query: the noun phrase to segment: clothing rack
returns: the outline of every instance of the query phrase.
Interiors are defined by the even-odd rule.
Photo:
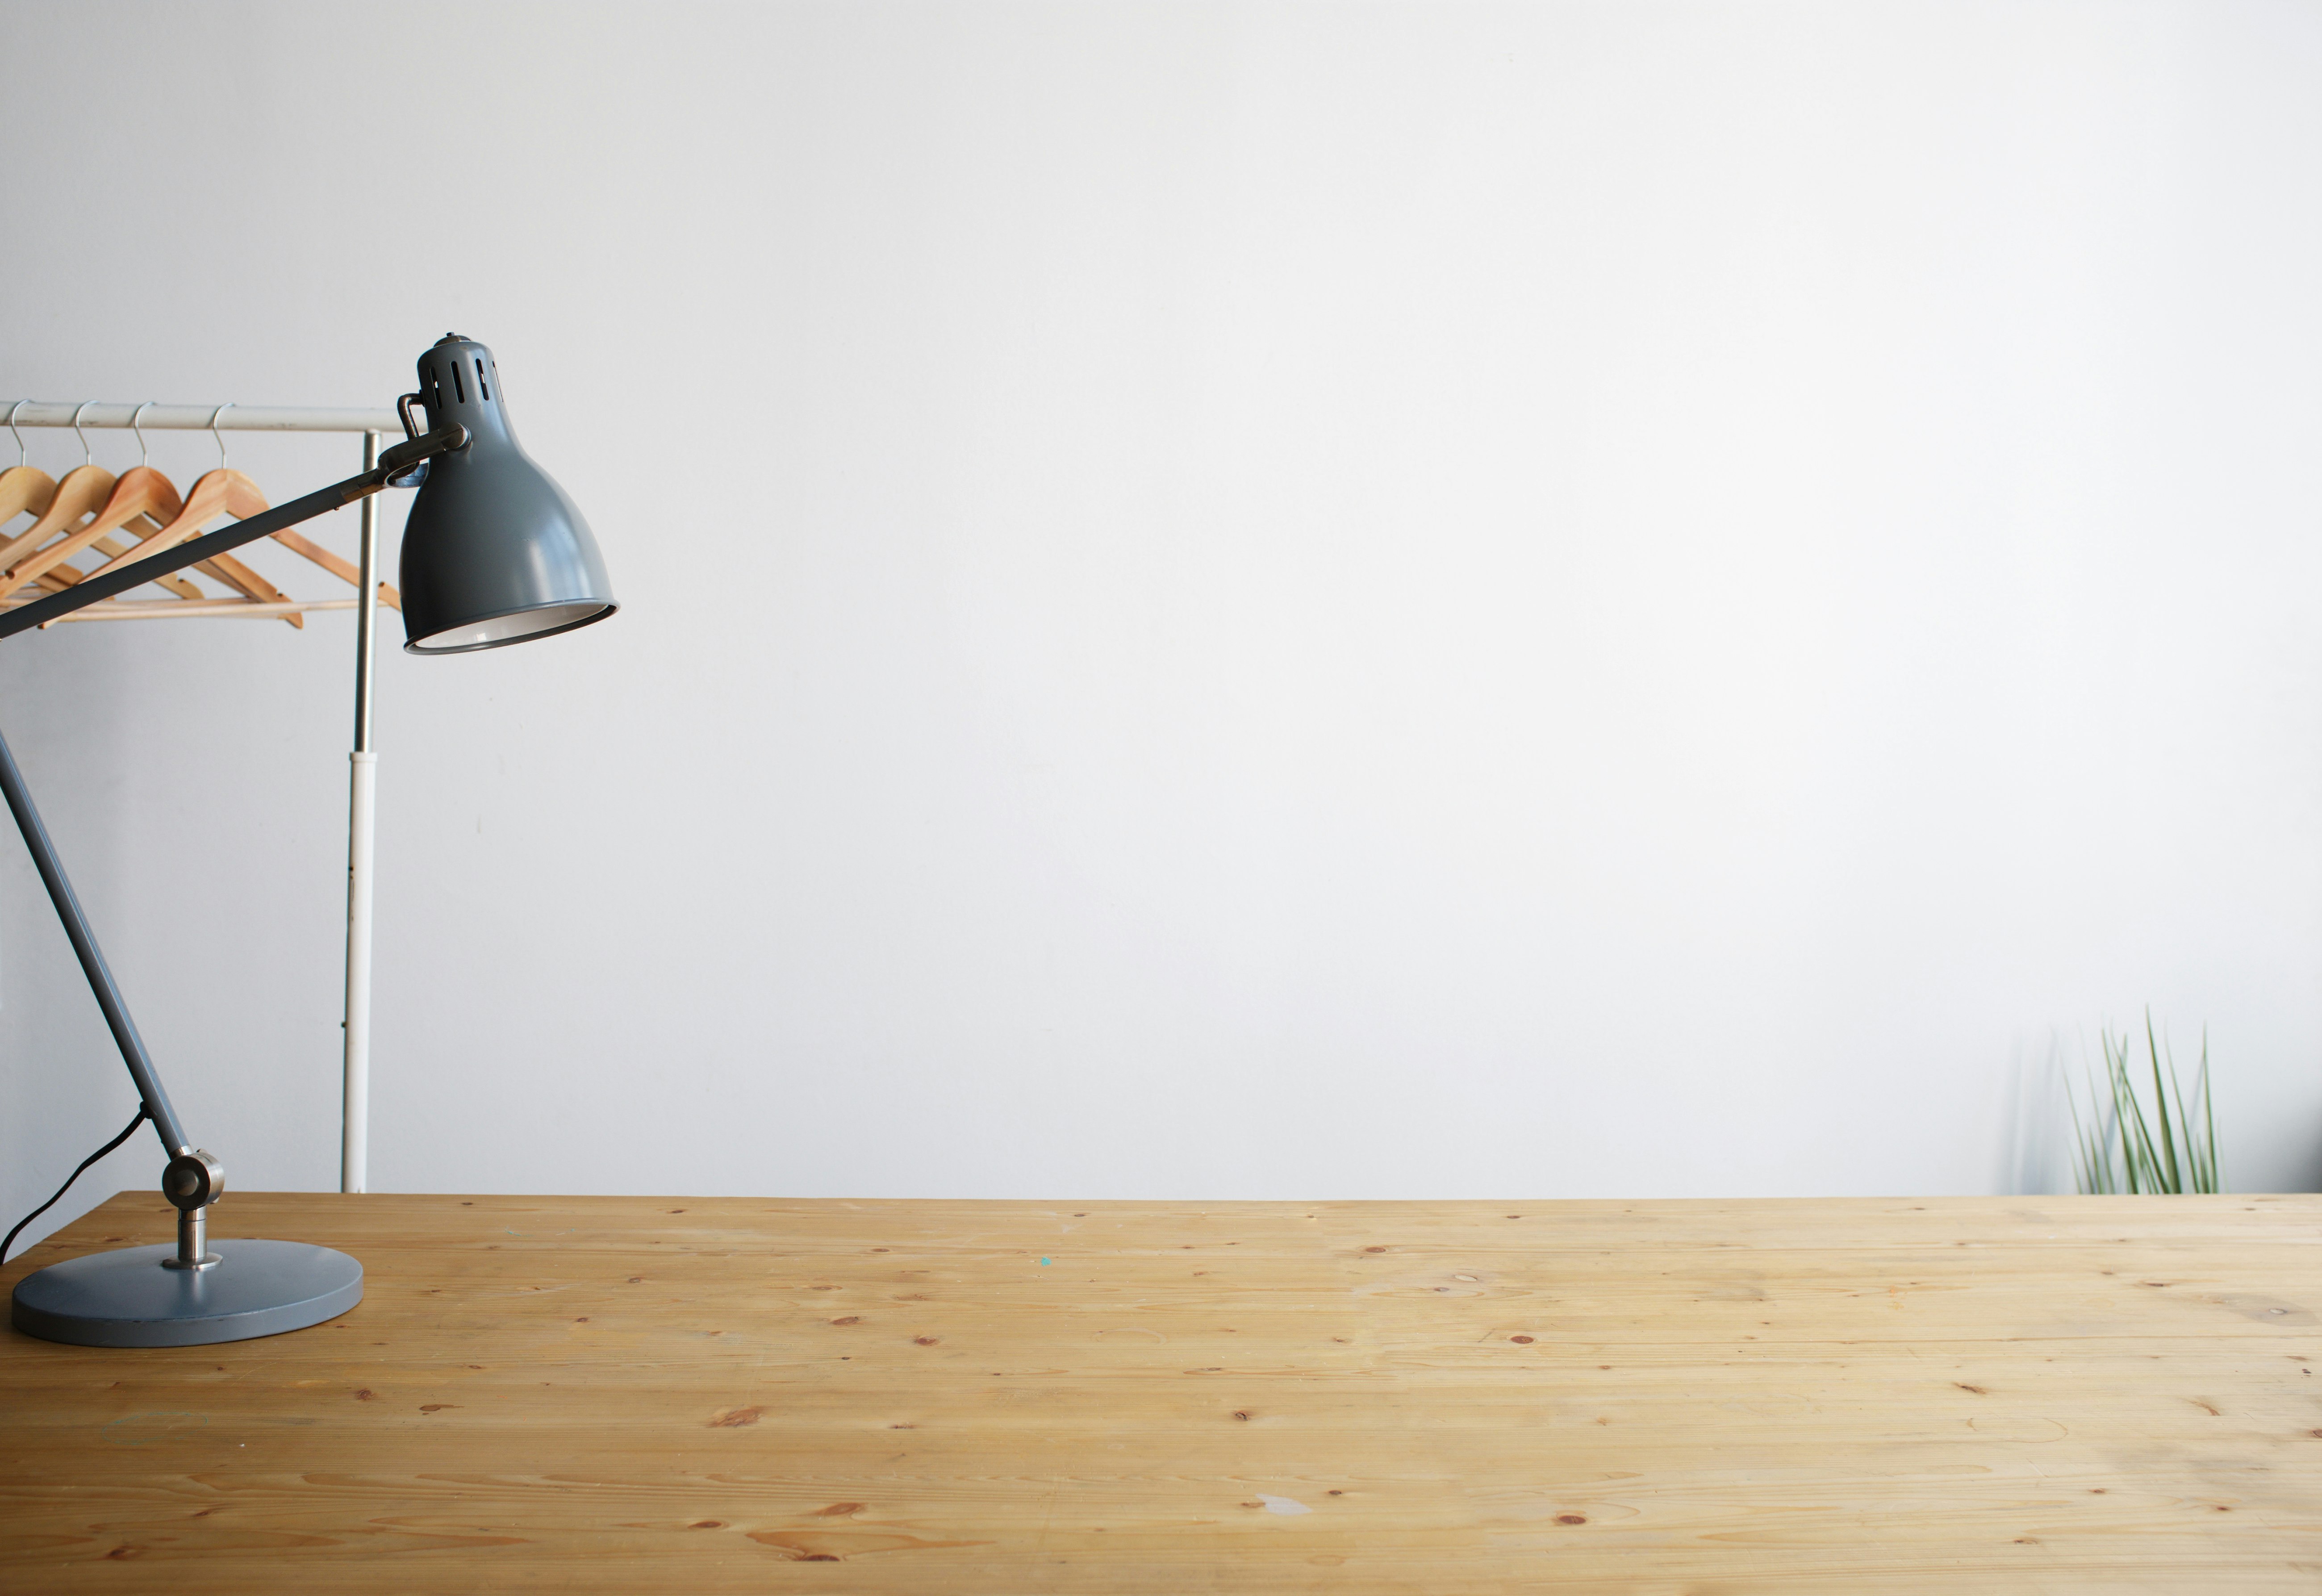
[[[351,763],[341,1190],[367,1190],[367,1163],[376,762],[371,736],[373,655],[378,597],[378,497],[361,500],[358,598],[268,605],[235,600],[107,601],[114,608],[84,610],[68,619],[131,619],[293,614],[304,610],[353,608],[358,612],[353,746]],[[404,429],[394,410],[343,408],[16,401],[0,399],[0,415],[17,428],[282,433],[361,434],[364,470],[376,467],[385,436],[400,436]]]
[[[402,425],[392,409],[247,406],[230,402],[217,406],[98,402],[0,401],[0,419],[14,411],[15,425],[72,429],[77,423],[81,429],[131,430],[133,424],[142,430],[401,433]]]

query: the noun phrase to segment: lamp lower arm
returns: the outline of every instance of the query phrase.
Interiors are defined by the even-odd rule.
[[[190,1146],[147,1053],[5,740],[0,736],[0,787],[97,1001],[164,1148],[173,1157]]]

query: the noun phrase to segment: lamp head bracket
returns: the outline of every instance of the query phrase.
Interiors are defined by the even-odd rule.
[[[436,456],[465,449],[471,441],[468,430],[458,423],[450,423],[424,433],[413,433],[406,442],[382,451],[376,472],[389,487],[416,486],[423,479],[425,464]],[[407,395],[398,401],[407,432],[413,427],[407,406],[419,396]]]

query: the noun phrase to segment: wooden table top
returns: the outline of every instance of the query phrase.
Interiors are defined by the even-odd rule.
[[[123,1352],[55,1345],[9,1332],[0,1359],[0,1586],[14,1591],[565,1591],[946,1592],[1924,1592],[2322,1591],[2322,1197],[1250,1205],[233,1195],[214,1213],[215,1234],[321,1241],[364,1261],[368,1297],[339,1321],[288,1336],[211,1347]],[[0,1271],[0,1287],[63,1256],[170,1235],[159,1198],[124,1193]]]

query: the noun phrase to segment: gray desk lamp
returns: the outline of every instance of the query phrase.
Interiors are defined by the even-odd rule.
[[[553,634],[609,616],[617,607],[593,536],[569,497],[520,450],[507,420],[497,368],[486,346],[449,334],[419,358],[420,391],[398,401],[407,440],[382,453],[377,469],[0,616],[0,639],[31,629],[99,600],[393,487],[419,487],[404,534],[400,575],[407,652],[423,654],[471,652]],[[87,1254],[29,1274],[14,1290],[14,1327],[50,1340],[101,1346],[194,1345],[243,1339],[302,1328],[339,1316],[361,1300],[362,1266],[349,1255],[320,1245],[275,1240],[206,1240],[206,1210],[224,1190],[222,1164],[188,1141],[147,1054],[4,739],[0,739],[0,785],[142,1099],[139,1121],[151,1120],[169,1156],[161,1190],[178,1213],[177,1243]],[[411,419],[414,402],[425,406],[430,426],[423,434]]]

